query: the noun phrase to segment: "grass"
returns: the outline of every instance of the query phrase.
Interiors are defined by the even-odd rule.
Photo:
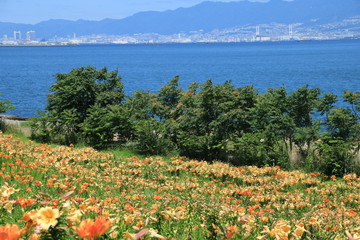
[[[134,156],[136,156],[140,158],[145,158],[145,156],[139,154],[132,150],[128,148],[117,147],[109,150],[103,151],[106,153],[111,154],[115,157],[113,158],[130,158]]]
[[[297,171],[285,171],[277,167],[235,167],[219,162],[209,163],[178,157],[171,158],[135,156],[132,151],[121,149],[105,152],[98,152],[90,148],[83,148],[60,146],[52,146],[19,139],[15,135],[0,134],[0,206],[0,234],[5,231],[18,232],[25,239],[163,239],[352,239],[360,239],[359,221],[360,179],[355,175],[346,175],[341,180],[315,173],[310,174]]]
[[[29,140],[29,137],[24,134],[20,129],[22,127],[29,127],[27,122],[20,123],[20,126],[16,126],[9,124],[4,124],[0,119],[0,131],[2,131],[8,134],[11,134],[23,141],[25,141]]]
[[[340,179],[315,173],[310,174],[297,171],[284,171],[277,167],[246,167],[240,168],[217,162],[210,164],[178,157],[141,156],[126,148],[117,148],[102,152],[80,146],[70,147],[40,144],[31,141],[15,128],[7,127],[7,134],[0,134],[0,162],[2,166],[0,174],[0,207],[0,225],[14,224],[24,239],[82,239],[267,239],[360,239],[359,217],[360,189],[360,179],[355,175],[347,175]],[[0,232],[9,231],[9,227],[0,227]],[[91,226],[99,231],[86,232]]]

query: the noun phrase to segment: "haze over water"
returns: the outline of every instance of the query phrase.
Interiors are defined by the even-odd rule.
[[[74,68],[91,65],[100,68],[106,66],[110,71],[118,69],[128,95],[135,91],[142,90],[157,91],[176,75],[180,75],[180,86],[185,90],[190,83],[195,81],[202,83],[208,79],[212,79],[214,83],[221,84],[230,79],[236,87],[254,85],[261,94],[269,88],[275,88],[283,86],[290,92],[307,84],[311,87],[319,87],[323,92],[341,95],[342,90],[360,91],[360,40],[343,40],[340,41],[282,42],[252,43],[193,44],[128,45],[84,45],[72,47],[0,47],[0,87],[1,99],[10,99],[17,108],[6,113],[29,117],[37,115],[37,110],[43,110],[46,104],[46,96],[49,92],[49,87],[55,83],[54,73],[68,73]]]

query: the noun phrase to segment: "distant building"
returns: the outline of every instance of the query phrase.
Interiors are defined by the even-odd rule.
[[[26,33],[26,40],[30,41],[34,41],[35,39],[35,35],[36,37],[35,32],[36,31],[31,31],[33,30],[29,31]]]
[[[21,31],[14,31],[14,40],[21,40]]]

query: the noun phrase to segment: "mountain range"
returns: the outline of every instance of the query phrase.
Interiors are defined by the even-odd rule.
[[[174,33],[202,30],[206,32],[209,31],[237,26],[241,26],[274,23],[290,24],[301,23],[304,25],[324,24],[342,20],[351,17],[360,15],[360,0],[295,0],[291,1],[275,0],[271,0],[265,3],[244,1],[230,2],[204,2],[189,8],[181,8],[161,12],[153,11],[141,12],[122,19],[106,19],[99,21],[80,20],[74,21],[57,19],[53,19],[35,24],[19,24],[4,22],[0,22],[0,36],[6,34],[12,37],[13,31],[19,31],[24,32],[32,30],[36,31],[36,36],[40,38],[50,38],[54,36],[62,37],[71,36],[75,33],[79,36],[83,35],[98,34],[115,35],[143,33],[176,34]]]

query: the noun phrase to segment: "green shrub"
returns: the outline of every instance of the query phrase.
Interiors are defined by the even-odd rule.
[[[134,133],[133,124],[130,119],[130,114],[128,110],[124,107],[120,105],[111,105],[105,108],[102,108],[98,105],[94,105],[96,106],[91,107],[90,112],[85,120],[81,126],[82,131],[85,143],[96,148],[105,148],[110,146],[115,143],[123,143],[130,139]]]
[[[14,109],[14,107],[10,101],[8,100],[0,100],[0,113],[4,113],[8,110],[10,109]],[[0,131],[4,131],[5,129],[5,123],[3,119],[1,117],[0,120]]]
[[[152,118],[151,119],[143,120],[136,121],[135,126],[135,141],[136,143],[135,148],[139,153],[147,155],[167,155],[175,149],[174,145],[168,137],[167,137],[165,124],[164,122],[160,122],[156,119]]]
[[[117,124],[119,122],[114,115],[112,110],[106,112],[106,116],[101,116],[102,120],[98,121],[99,115],[103,114],[105,110],[98,110],[101,108],[106,108],[113,105],[120,105],[124,99],[123,86],[117,71],[108,72],[106,67],[99,70],[93,67],[90,66],[73,69],[70,73],[64,74],[60,73],[56,74],[56,83],[51,86],[50,90],[52,93],[48,95],[46,111],[40,118],[32,121],[32,137],[37,140],[65,144],[74,144],[83,141],[83,136],[90,138],[85,140],[90,144],[96,147],[102,147],[108,143],[109,136],[113,134],[116,128],[121,128],[121,126],[109,126],[110,123]],[[105,122],[107,116],[112,121]],[[85,125],[84,121],[90,116]],[[90,130],[90,126],[95,129]],[[86,130],[85,134],[81,131]],[[95,125],[101,124],[106,126]]]
[[[354,151],[354,143],[346,141],[338,138],[334,138],[330,136],[328,136],[321,139],[323,140],[317,143],[318,156],[318,161],[320,161],[320,171],[328,175],[332,175],[341,176],[346,173],[354,172],[356,166],[353,166],[354,161],[356,154]]]

